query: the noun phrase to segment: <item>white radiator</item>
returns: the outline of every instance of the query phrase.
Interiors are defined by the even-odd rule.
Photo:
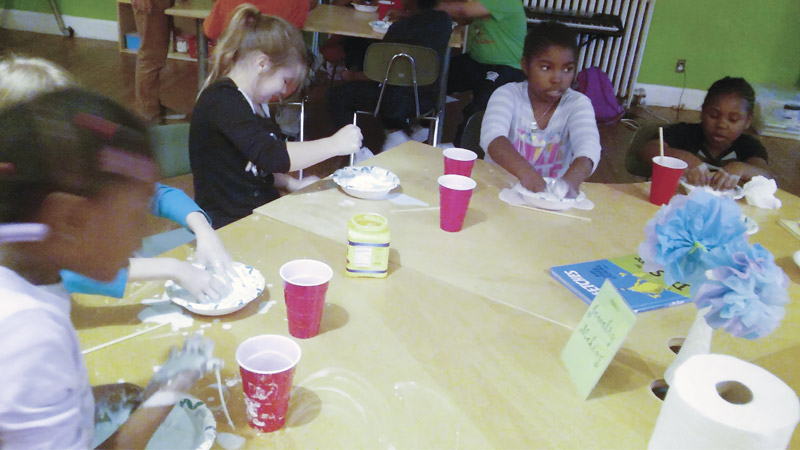
[[[603,13],[616,15],[620,17],[624,30],[624,35],[616,38],[608,37],[594,40],[581,48],[578,63],[578,71],[588,67],[597,66],[606,73],[613,84],[618,97],[624,99],[625,107],[629,106],[640,68],[651,18],[656,0],[523,0],[523,4],[534,9],[551,10],[562,12],[575,12],[581,14]],[[580,35],[581,42],[587,39],[587,35]]]

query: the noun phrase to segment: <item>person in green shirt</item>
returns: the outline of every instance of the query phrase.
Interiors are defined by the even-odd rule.
[[[463,119],[457,130],[454,144],[459,147],[465,122],[473,113],[484,110],[492,93],[499,87],[507,83],[525,81],[526,78],[520,67],[523,45],[527,31],[524,9],[520,0],[445,0],[439,4],[438,9],[445,11],[457,22],[470,25],[466,52],[451,58],[448,80],[448,93],[472,91],[472,100],[463,110]]]

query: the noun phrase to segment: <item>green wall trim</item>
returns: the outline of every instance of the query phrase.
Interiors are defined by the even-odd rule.
[[[114,0],[55,0],[62,15],[87,18],[117,21],[116,4]],[[0,0],[0,7],[4,9],[10,9],[46,13],[52,14],[52,9],[48,0]]]

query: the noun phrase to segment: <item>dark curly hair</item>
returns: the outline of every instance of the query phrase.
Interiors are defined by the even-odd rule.
[[[524,42],[523,55],[526,60],[529,60],[553,45],[559,46],[565,48],[570,49],[577,60],[578,50],[577,35],[573,30],[566,26],[555,22],[542,22],[529,27],[529,29]]]
[[[735,94],[745,100],[745,107],[749,115],[753,115],[755,100],[755,92],[749,83],[743,78],[736,78],[727,76],[722,79],[718,80],[711,85],[706,94],[702,107],[705,108],[711,101],[720,96],[730,94]]]

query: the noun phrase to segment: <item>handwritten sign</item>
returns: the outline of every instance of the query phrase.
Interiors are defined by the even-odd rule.
[[[589,395],[616,354],[635,322],[636,316],[610,281],[606,280],[568,341],[561,354],[561,358],[580,394],[585,398]]]

